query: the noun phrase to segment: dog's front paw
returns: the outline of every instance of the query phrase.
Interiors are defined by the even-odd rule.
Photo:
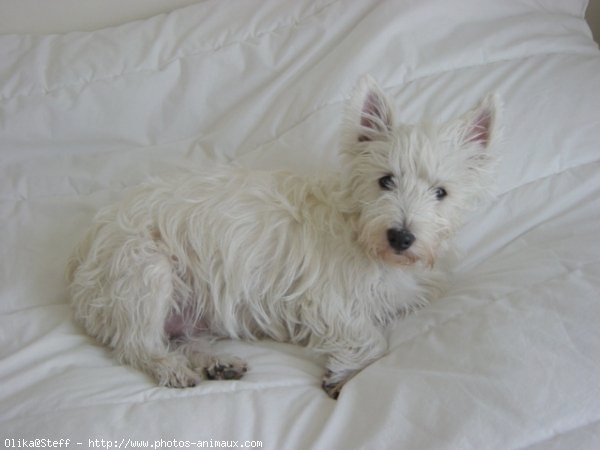
[[[207,378],[211,380],[236,380],[242,378],[247,371],[247,363],[239,358],[231,357],[223,358],[216,359],[208,366],[204,370]]]
[[[347,380],[345,379],[339,380],[332,375],[334,374],[330,371],[327,371],[323,377],[322,382],[322,388],[327,394],[331,398],[335,400],[338,398],[342,388],[345,384]]]
[[[344,383],[343,382],[333,383],[328,383],[324,380],[323,379],[322,386],[323,390],[326,392],[329,397],[335,400],[337,400],[341,391],[341,389]]]

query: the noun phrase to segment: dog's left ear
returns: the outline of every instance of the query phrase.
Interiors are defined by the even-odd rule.
[[[348,104],[345,115],[343,135],[344,145],[349,146],[361,142],[380,141],[388,138],[394,122],[393,111],[387,98],[374,79],[369,75],[365,75],[360,79]]]
[[[487,149],[495,138],[498,132],[497,127],[497,120],[501,109],[499,97],[495,94],[489,94],[473,109],[465,114],[461,120],[462,124],[461,140],[463,144],[476,144],[482,149]]]

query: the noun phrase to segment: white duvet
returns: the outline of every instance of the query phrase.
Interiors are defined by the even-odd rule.
[[[67,438],[71,448],[122,446],[161,440],[163,445],[259,445],[268,449],[599,449],[600,440],[600,54],[583,19],[585,0],[394,0],[208,0],[164,15],[94,32],[44,36],[0,35],[0,445],[11,446],[41,438],[40,445]],[[63,275],[66,259],[98,208],[119,198],[125,188],[181,166],[201,165],[209,159],[241,161],[245,165],[311,171],[336,164],[336,144],[343,102],[359,75],[370,72],[396,101],[398,119],[410,123],[426,118],[441,122],[464,111],[489,91],[498,92],[504,100],[504,137],[497,176],[497,197],[472,216],[455,241],[460,251],[446,298],[397,323],[390,332],[390,352],[348,383],[336,403],[320,389],[322,362],[304,348],[267,342],[253,344],[225,341],[218,344],[228,352],[246,357],[252,369],[241,381],[209,382],[185,391],[157,387],[144,373],[116,364],[107,352],[71,323]]]

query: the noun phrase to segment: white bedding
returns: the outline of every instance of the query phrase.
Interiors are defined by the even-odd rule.
[[[17,439],[70,439],[70,447],[87,448],[90,444],[125,446],[129,439],[152,442],[174,439],[193,448],[199,440],[260,441],[266,449],[404,448],[409,449],[599,449],[600,439],[600,54],[584,21],[585,0],[433,0],[429,1],[323,0],[207,0],[171,13],[93,32],[42,36],[0,35],[0,445],[18,444]],[[241,381],[209,382],[187,390],[159,389],[146,375],[115,363],[106,350],[93,342],[70,319],[63,274],[66,259],[98,208],[119,198],[125,188],[180,166],[201,165],[209,158],[238,160],[247,165],[310,171],[336,164],[335,146],[343,102],[359,75],[370,72],[396,101],[397,116],[401,121],[444,120],[464,111],[485,94],[494,90],[504,98],[504,135],[497,177],[497,197],[473,215],[455,240],[461,252],[446,297],[398,323],[390,332],[390,353],[346,384],[337,403],[320,390],[321,361],[305,349],[285,344],[220,342],[225,351],[246,357],[252,369]]]

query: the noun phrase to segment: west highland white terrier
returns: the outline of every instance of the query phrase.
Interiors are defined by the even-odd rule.
[[[346,381],[386,352],[385,326],[402,313],[423,305],[441,289],[433,266],[468,209],[485,193],[489,184],[498,100],[492,95],[458,119],[442,124],[394,125],[392,105],[371,77],[362,77],[346,108],[340,144],[341,171],[306,178],[283,171],[260,172],[231,166],[178,174],[143,185],[129,193],[124,201],[99,211],[89,232],[70,258],[67,274],[74,315],[88,333],[113,350],[118,361],[146,371],[162,386],[192,387],[204,379],[239,379],[247,370],[246,362],[236,357],[212,353],[211,341],[224,337],[249,340],[267,338],[309,346],[328,357],[322,387],[334,399]]]

